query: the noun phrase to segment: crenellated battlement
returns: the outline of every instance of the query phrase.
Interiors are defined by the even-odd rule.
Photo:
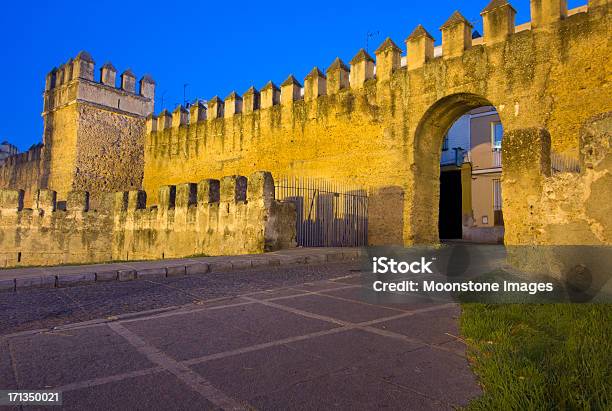
[[[90,196],[88,191],[72,191],[68,193],[66,200],[59,201],[56,192],[52,190],[42,189],[37,190],[34,200],[32,208],[24,208],[24,198],[25,191],[20,189],[0,189],[0,216],[17,215],[35,215],[41,218],[49,218],[62,217],[71,212],[101,214],[108,214],[112,212],[112,205],[109,199],[101,203],[102,207],[95,210],[90,210]]]
[[[70,191],[65,201],[59,201],[56,191],[43,189],[37,191],[32,208],[24,208],[24,190],[12,189],[0,189],[0,266],[109,261],[115,259],[155,259],[199,254],[218,255],[256,253],[295,246],[295,207],[293,203],[283,203],[276,200],[274,182],[269,172],[256,172],[247,178],[243,176],[227,176],[220,179],[206,179],[197,183],[187,183],[160,187],[157,205],[146,207],[146,191],[136,190],[108,194],[97,210],[90,209],[90,197],[87,191]]]
[[[10,156],[5,159],[4,163],[0,165],[0,188],[17,187],[26,187],[25,200],[26,204],[31,204],[36,192],[40,185],[40,181],[43,174],[43,167],[45,151],[43,144],[37,144],[30,147],[26,152],[20,153]]]
[[[144,75],[137,81],[136,75],[129,69],[124,70],[119,76],[120,81],[117,87],[117,70],[110,62],[106,62],[100,69],[99,77],[95,80],[95,62],[89,53],[82,51],[74,58],[69,59],[66,63],[52,69],[46,76],[44,99],[44,114],[74,102],[93,103],[110,109],[129,113],[134,115],[145,116],[153,111],[155,84],[154,80],[148,75]]]
[[[111,252],[112,228],[112,207],[92,211],[89,207],[89,194],[85,192],[70,192],[66,201],[58,201],[56,192],[51,190],[37,190],[32,208],[24,208],[24,190],[0,189],[0,266],[33,265],[51,265],[64,263],[109,261],[112,257]]]
[[[147,192],[140,190],[116,193],[114,200],[114,253],[118,258],[124,255],[133,258],[146,258],[175,257],[205,253],[211,255],[255,253],[294,246],[295,240],[295,206],[291,203],[281,203],[275,199],[274,181],[270,172],[256,172],[247,178],[243,176],[226,176],[220,179],[206,179],[196,183],[186,183],[159,187],[156,205],[147,207]]]
[[[15,154],[6,158],[4,164],[0,166],[0,168],[4,166],[9,167],[17,165],[35,161],[39,161],[42,157],[43,145],[40,143],[32,146],[25,152]]]
[[[492,55],[501,54],[508,66],[513,66],[515,58],[520,58],[527,67],[536,63],[523,54],[512,57],[512,53],[524,53],[522,49],[532,47],[538,37],[545,43],[552,30],[572,33],[587,21],[601,17],[603,5],[591,1],[591,12],[585,6],[569,11],[560,6],[558,19],[551,18],[552,4],[565,3],[558,0],[532,1],[532,10],[538,23],[515,25],[515,11],[508,1],[496,0],[490,2],[481,12],[485,32],[482,37],[472,38],[473,25],[459,12],[455,11],[440,28],[442,44],[437,46],[425,27],[418,25],[405,40],[405,52],[389,38],[385,39],[372,56],[363,49],[359,50],[347,65],[337,57],[324,73],[317,66],[306,76],[303,85],[291,74],[279,87],[271,80],[259,91],[252,86],[241,96],[234,91],[224,100],[215,95],[206,105],[199,103],[187,110],[182,108],[170,113],[164,109],[158,116],[148,116],[146,123],[147,136],[145,144],[145,186],[149,188],[148,171],[154,168],[155,180],[176,158],[196,162],[226,164],[266,144],[265,135],[287,132],[300,123],[304,134],[308,129],[304,125],[310,121],[320,123],[346,115],[362,117],[363,121],[381,121],[380,115],[383,111],[373,109],[391,104],[404,107],[421,98],[425,83],[431,81],[434,72],[440,77],[436,84],[432,83],[427,90],[437,90],[443,84],[446,89],[461,89],[467,79],[480,86],[489,81]],[[392,103],[382,96],[389,94],[389,87],[403,91],[402,98]],[[508,76],[500,70],[497,84],[506,83]],[[566,41],[581,42],[582,38],[572,37]],[[272,167],[265,163],[255,163],[267,168]],[[442,73],[457,72],[453,77]],[[503,47],[511,47],[504,55]],[[167,170],[167,177],[175,173]],[[354,104],[363,100],[363,104]]]
[[[90,210],[89,193],[85,191],[71,191],[65,201],[58,201],[56,192],[52,190],[38,190],[33,208],[24,208],[24,190],[0,189],[0,266],[109,261],[115,259],[155,259],[199,254],[218,255],[257,253],[295,246],[295,225],[296,213],[294,204],[280,202],[275,199],[274,182],[269,172],[257,172],[247,178],[243,176],[226,176],[219,180],[207,179],[196,182],[160,187],[157,205],[146,207],[147,193],[141,190],[124,191],[107,195],[100,209]]]
[[[232,110],[224,110],[224,101],[217,96],[213,97],[208,103],[209,111],[208,120],[226,117],[231,118],[239,114],[247,114],[277,105],[289,104],[302,99],[306,100],[335,94],[344,89],[354,89],[362,87],[365,82],[371,79],[382,80],[389,80],[395,71],[420,69],[429,62],[439,58],[452,59],[461,57],[465,52],[473,47],[497,47],[499,42],[506,42],[513,34],[534,30],[545,30],[550,26],[577,14],[589,12],[587,6],[578,7],[572,10],[567,10],[567,0],[531,0],[532,21],[516,26],[515,21],[516,11],[508,0],[492,0],[481,12],[484,30],[483,37],[473,38],[472,33],[473,26],[459,11],[455,11],[441,27],[442,44],[434,47],[434,39],[421,24],[406,39],[406,54],[402,55],[402,50],[388,37],[375,52],[376,60],[361,48],[351,61],[349,69],[338,57],[327,70],[328,74],[333,73],[333,78],[328,78],[316,67],[304,79],[305,88],[292,74],[278,88],[271,80],[261,90],[261,104],[254,104],[250,98],[244,110],[232,100],[236,95],[241,103],[242,99],[236,92],[232,92],[228,97],[232,103]],[[606,0],[591,0],[588,5],[591,9],[608,7]],[[260,95],[256,88],[252,87],[245,92],[245,97],[252,95]],[[181,126],[206,120],[200,116],[194,121],[190,119]],[[317,80],[314,88],[313,78]],[[214,110],[210,114],[210,106]],[[329,80],[331,87],[327,86]]]

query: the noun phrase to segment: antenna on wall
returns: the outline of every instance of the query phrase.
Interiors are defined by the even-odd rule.
[[[164,107],[164,97],[166,93],[166,90],[164,90],[161,95],[161,109],[165,108]]]
[[[366,35],[366,48],[365,46],[366,52],[369,52],[369,42],[370,38],[374,38],[378,36],[379,35],[379,31],[377,30],[378,31],[372,32],[368,31]]]
[[[188,83],[184,83],[183,86],[183,105],[187,108],[189,107],[189,103],[187,101],[186,94],[186,90],[189,84]]]

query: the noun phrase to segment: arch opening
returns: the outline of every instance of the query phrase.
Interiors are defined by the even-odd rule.
[[[432,244],[447,240],[461,240],[486,243],[501,243],[504,237],[501,183],[502,165],[501,148],[504,126],[496,107],[484,97],[472,94],[457,94],[441,99],[429,108],[416,129],[413,166],[414,174],[414,194],[411,211],[412,230],[408,241],[417,244]]]

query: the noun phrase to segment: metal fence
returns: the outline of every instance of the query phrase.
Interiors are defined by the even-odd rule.
[[[297,210],[297,240],[298,246],[309,247],[350,247],[367,245],[368,205],[368,197],[365,189],[334,182],[311,178],[289,177],[282,177],[275,180],[276,199],[295,202]]]
[[[553,152],[551,152],[551,170],[552,174],[559,173],[567,172],[574,173],[580,173],[581,169],[579,160],[576,158],[570,157]]]

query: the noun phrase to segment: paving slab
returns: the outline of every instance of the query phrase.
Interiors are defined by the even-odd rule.
[[[60,386],[79,381],[149,368],[154,365],[125,341],[110,330],[106,325],[82,329],[76,329],[54,332],[41,333],[33,335],[13,338],[9,342],[9,348],[14,364],[19,385],[31,389],[42,389],[46,387]]]
[[[299,295],[303,294],[305,291],[301,290],[297,288],[284,288],[273,290],[269,290],[263,291],[256,293],[249,294],[248,297],[259,300],[267,300]]]
[[[340,369],[346,367],[353,367],[360,362],[368,360],[374,360],[380,356],[391,354],[395,355],[404,352],[413,351],[425,345],[419,343],[396,340],[361,330],[347,330],[347,331],[318,337],[301,341],[293,342],[287,344],[288,347],[307,353],[318,358],[325,359],[328,365],[336,369]]]
[[[334,373],[321,375],[314,378],[297,383],[288,388],[268,394],[261,395],[250,400],[251,404],[261,409],[295,409],[299,410],[322,409],[366,410],[379,409],[410,410],[429,410],[452,409],[449,407],[445,407],[406,389],[363,374],[355,374],[345,371],[339,371]]]
[[[213,319],[207,316],[202,312],[195,312],[175,317],[170,317],[139,321],[125,324],[128,329],[145,339],[152,345],[165,351],[168,355],[177,360],[185,360],[212,354],[236,349],[262,343],[268,341],[265,337],[253,334],[228,324]]]
[[[437,302],[433,302],[427,297],[412,296],[408,299],[404,296],[399,296],[394,303],[387,294],[384,298],[379,294],[369,288],[365,288],[355,283],[353,288],[340,288],[349,286],[346,284],[333,281],[331,282],[338,284],[338,288],[330,290],[321,290],[319,293],[333,297],[357,301],[375,305],[375,306],[399,310],[410,311],[434,306],[440,304]]]
[[[179,410],[189,411],[212,410],[216,408],[212,403],[203,398],[169,372],[163,372],[105,384],[93,387],[64,392],[62,409],[80,411],[85,410],[108,411],[115,410],[119,411],[130,410],[156,410],[160,411]]]
[[[8,340],[0,337],[0,380],[2,389],[17,389],[18,387],[16,379],[14,374],[9,344]]]
[[[395,384],[405,387],[409,387],[413,390],[457,407],[467,406],[469,400],[482,394],[474,375],[470,370],[466,358],[429,347],[424,347],[417,350],[404,352],[390,356],[380,356],[374,359],[370,359],[356,365],[359,371],[375,375]]]
[[[219,394],[249,409],[399,409],[403,410],[456,409],[481,393],[465,357],[465,347],[458,338],[441,339],[440,335],[457,330],[457,308],[412,312],[404,318],[389,320],[390,316],[408,314],[401,309],[359,302],[358,288],[343,289],[359,262],[343,260],[337,263],[286,265],[264,265],[244,270],[234,269],[224,272],[141,279],[127,282],[112,281],[58,288],[32,288],[2,293],[0,305],[0,386],[34,389],[43,386],[65,388],[63,409],[112,410],[117,409],[170,410],[213,409]],[[159,270],[168,268],[167,264],[154,267],[123,267],[124,270]],[[357,323],[376,320],[366,327]],[[6,334],[27,330],[18,336]]]
[[[230,324],[234,327],[252,334],[260,336],[266,341],[271,341],[284,339],[290,337],[313,333],[338,327],[338,325],[328,322],[302,316],[258,304],[252,304],[236,307],[231,307],[226,309],[210,311],[205,313],[208,317],[225,324]]]
[[[418,315],[401,318],[376,324],[373,327],[394,332],[434,344],[442,344],[454,340],[459,334],[458,320],[461,312],[459,306],[454,306],[438,311],[425,312]]]
[[[341,301],[324,296],[314,295],[308,295],[285,300],[280,300],[275,303],[285,306],[318,314],[330,316],[344,321],[355,322],[363,322],[373,320],[398,314],[398,312],[384,307],[363,304],[359,302],[355,302]]]
[[[270,394],[290,387],[304,380],[311,379],[329,371],[326,365],[321,359],[300,351],[291,349],[284,346],[275,346],[226,358],[208,361],[193,366],[192,368],[220,389],[234,397],[243,398],[250,402],[257,397],[264,394]]]

